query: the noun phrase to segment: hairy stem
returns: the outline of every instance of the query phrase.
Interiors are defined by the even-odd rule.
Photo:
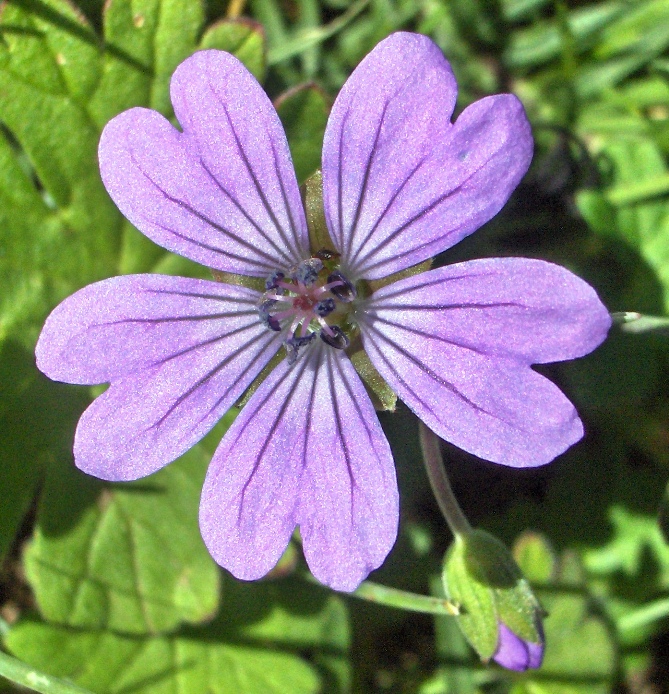
[[[453,533],[456,537],[468,534],[471,530],[471,526],[462,511],[454,495],[444,466],[440,448],[439,438],[426,426],[419,421],[419,433],[422,452],[430,483],[440,509]]]

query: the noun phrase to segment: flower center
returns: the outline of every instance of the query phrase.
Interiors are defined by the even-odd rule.
[[[350,343],[350,338],[341,326],[345,322],[351,302],[356,298],[356,291],[352,283],[332,265],[333,252],[321,251],[316,256],[303,261],[286,273],[279,270],[273,272],[266,280],[266,290],[258,306],[261,321],[270,329],[276,331],[287,331],[284,343],[289,361],[294,363],[300,351],[318,337],[327,344],[337,349],[346,349]]]

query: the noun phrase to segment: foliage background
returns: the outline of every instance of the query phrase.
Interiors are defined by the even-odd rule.
[[[207,271],[154,246],[121,217],[100,183],[95,156],[100,129],[114,114],[134,105],[151,106],[172,117],[167,91],[170,74],[181,60],[202,46],[232,50],[253,71],[279,106],[301,181],[318,166],[323,129],[331,101],[351,70],[378,41],[397,28],[431,35],[451,61],[460,84],[458,111],[485,94],[512,90],[524,101],[538,142],[533,167],[504,211],[483,229],[438,259],[442,263],[496,254],[540,257],[564,264],[592,283],[610,310],[664,315],[669,297],[669,2],[665,0],[321,0],[209,0],[80,0],[9,0],[0,11],[0,629],[4,649],[47,673],[66,677],[97,693],[186,693],[419,692],[423,694],[669,692],[669,550],[662,507],[669,462],[668,342],[662,330],[631,334],[615,328],[606,344],[584,360],[542,369],[574,399],[588,427],[586,439],[546,468],[519,472],[487,464],[446,445],[447,464],[458,496],[471,520],[501,537],[514,551],[548,610],[546,663],[537,673],[513,674],[479,665],[451,620],[393,610],[331,592],[308,581],[298,547],[292,547],[271,579],[243,585],[217,569],[202,545],[196,523],[199,492],[208,460],[232,415],[185,457],[150,478],[129,484],[103,484],[74,469],[70,447],[76,420],[93,395],[88,389],[49,382],[34,367],[33,348],[43,320],[57,302],[87,283],[121,273],[154,272],[207,276]],[[395,550],[373,580],[420,593],[439,592],[440,561],[451,539],[431,496],[417,449],[416,422],[403,407],[382,419],[395,453],[402,497],[401,533]]]

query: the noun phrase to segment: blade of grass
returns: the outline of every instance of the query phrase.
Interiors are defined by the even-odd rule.
[[[370,0],[358,0],[350,6],[348,10],[325,26],[299,32],[291,39],[269,50],[267,57],[267,64],[271,66],[289,59],[323,42],[341,30],[368,6]]]

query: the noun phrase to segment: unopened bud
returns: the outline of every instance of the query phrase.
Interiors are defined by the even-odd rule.
[[[543,658],[544,638],[542,623],[543,611],[531,588],[510,553],[500,541],[485,531],[475,529],[456,538],[445,558],[442,579],[449,598],[461,606],[461,613],[456,618],[466,638],[485,663],[492,659],[505,668],[520,671],[540,666]]]

